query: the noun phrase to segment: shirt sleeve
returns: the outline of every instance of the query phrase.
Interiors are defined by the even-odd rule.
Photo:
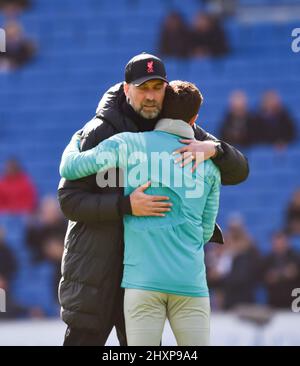
[[[79,141],[78,134],[75,134],[63,152],[59,170],[61,177],[70,180],[75,180],[115,167],[119,167],[121,162],[123,161],[127,151],[125,142],[122,138],[121,134],[115,135],[103,141],[93,148],[84,152],[80,152]]]
[[[220,188],[221,182],[220,174],[218,168],[209,164],[207,171],[205,173],[207,182],[211,185],[211,188],[207,198],[203,214],[203,218],[202,222],[203,226],[203,235],[204,243],[207,243],[211,238],[213,234],[219,207]]]

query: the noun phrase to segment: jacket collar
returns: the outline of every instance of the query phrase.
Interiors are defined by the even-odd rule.
[[[193,139],[195,138],[193,129],[189,124],[182,120],[163,118],[158,121],[156,125],[154,130],[157,131],[161,131],[166,132],[180,136],[189,139]]]

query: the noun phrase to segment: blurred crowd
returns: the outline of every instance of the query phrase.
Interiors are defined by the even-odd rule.
[[[24,10],[30,8],[31,4],[31,1],[29,0],[0,0],[0,10],[3,11],[6,16],[10,17],[18,15]]]
[[[188,58],[219,57],[226,55],[229,51],[229,44],[220,19],[214,15],[208,13],[200,12],[195,15],[192,24],[187,23],[182,15],[177,12],[171,12],[165,19],[161,28],[159,44],[159,52],[162,57]]]
[[[31,213],[33,212],[36,206],[37,200],[36,193],[36,189],[30,177],[24,172],[17,159],[13,158],[7,161],[5,165],[3,173],[0,180],[0,213],[8,213],[12,214]]]
[[[297,135],[296,124],[288,110],[284,105],[279,94],[274,90],[269,90],[264,93],[261,99],[259,107],[254,111],[250,110],[246,93],[241,90],[231,92],[229,100],[229,105],[223,120],[220,124],[221,127],[219,132],[218,137],[235,146],[240,147],[249,147],[254,145],[263,144],[272,145],[280,149],[296,140]]]
[[[225,245],[208,244],[206,248],[206,257],[207,277],[211,295],[212,308],[216,310],[231,310],[242,304],[254,304],[258,302],[264,302],[274,308],[289,308],[291,304],[291,290],[299,285],[300,277],[300,262],[299,251],[293,248],[290,242],[290,237],[295,235],[300,237],[300,188],[294,192],[286,208],[284,224],[270,239],[270,250],[266,253],[261,253],[253,238],[247,229],[241,216],[235,215],[229,220],[227,229],[225,233]],[[43,263],[50,263],[54,270],[51,288],[53,299],[57,300],[57,290],[60,277],[60,270],[64,239],[67,223],[60,210],[55,196],[46,196],[38,200],[35,185],[16,159],[9,159],[6,164],[4,171],[0,178],[0,194],[1,200],[0,215],[26,215],[26,225],[23,235],[22,244],[29,255],[31,267]],[[42,309],[37,306],[32,308],[27,308],[15,301],[10,290],[11,285],[18,274],[20,263],[18,263],[17,254],[7,241],[4,228],[0,228],[0,287],[6,290],[8,295],[7,304],[9,312],[0,314],[0,319],[28,316],[33,317],[41,317],[45,316]],[[265,293],[264,299],[258,294]]]
[[[6,162],[3,173],[0,178],[0,216],[21,216],[26,218],[26,223],[21,245],[20,249],[25,250],[29,253],[29,265],[33,267],[42,263],[47,263],[54,267],[54,276],[52,280],[52,289],[48,289],[52,292],[53,299],[57,302],[57,289],[61,274],[60,269],[67,223],[60,210],[56,196],[46,196],[38,200],[36,187],[29,175],[24,171],[19,162],[15,159],[11,159]],[[18,304],[13,297],[13,291],[10,291],[11,284],[16,278],[23,263],[19,263],[17,254],[6,238],[5,228],[0,227],[0,287],[6,291],[7,297],[7,313],[0,313],[0,319],[19,317],[25,316],[40,317],[44,316],[43,309],[38,307],[28,308],[21,304]],[[10,230],[9,226],[6,231]]]
[[[213,309],[218,310],[233,310],[241,305],[246,305],[264,302],[274,309],[289,309],[291,306],[291,294],[293,289],[299,287],[300,275],[300,252],[293,248],[289,240],[289,235],[290,231],[284,230],[275,232],[272,236],[270,241],[270,249],[268,253],[263,255],[259,250],[254,239],[247,231],[241,218],[236,217],[230,220],[225,236],[225,245],[208,245],[206,252],[206,260],[208,284],[211,292],[211,300]],[[289,206],[295,206],[294,199]],[[287,226],[290,222],[289,217],[287,215]],[[299,195],[300,190],[296,192],[295,196]],[[299,226],[299,216],[297,223]]]
[[[0,11],[4,14],[5,20],[5,24],[0,26],[4,29],[6,37],[6,48],[5,52],[0,52],[0,73],[10,72],[19,68],[25,65],[33,59],[36,53],[36,46],[32,40],[26,36],[26,34],[21,23],[18,19],[19,15],[22,11],[30,6],[30,0],[0,0]]]

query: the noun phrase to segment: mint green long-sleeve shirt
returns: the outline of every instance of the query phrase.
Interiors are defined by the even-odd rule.
[[[124,133],[118,134],[102,142],[93,149],[80,153],[77,138],[73,137],[63,154],[60,167],[60,173],[62,177],[71,180],[77,179],[116,167],[121,168],[124,172],[124,187],[125,195],[129,195],[134,189],[150,180],[152,185],[144,193],[156,195],[169,196],[173,205],[171,211],[167,213],[165,217],[139,217],[128,215],[124,216],[125,240],[124,271],[122,283],[122,287],[152,290],[186,296],[208,296],[204,259],[204,245],[212,236],[219,206],[220,182],[220,172],[210,159],[200,165],[194,173],[190,173],[191,163],[183,169],[173,162],[177,158],[171,154],[178,146],[179,137],[192,138],[192,129],[186,122],[166,119],[160,121],[154,131],[141,133]],[[98,180],[103,178],[103,174],[99,174]]]

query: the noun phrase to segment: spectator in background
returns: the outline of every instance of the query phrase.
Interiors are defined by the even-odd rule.
[[[6,52],[0,54],[0,71],[8,71],[13,70],[19,68],[30,61],[33,57],[35,52],[35,48],[32,42],[24,36],[22,27],[15,21],[10,21],[5,25],[6,39]]]
[[[185,58],[189,56],[190,50],[190,44],[189,29],[183,18],[180,14],[176,12],[172,12],[165,19],[161,29],[160,40],[159,51],[162,56]]]
[[[223,282],[224,294],[224,308],[229,309],[241,304],[249,304],[255,302],[255,290],[259,280],[260,262],[260,256],[254,244],[252,239],[247,232],[240,218],[235,218],[229,223],[229,227],[225,237],[225,241],[232,256],[232,261],[230,270],[225,277]]]
[[[208,286],[210,290],[211,305],[214,310],[220,310],[224,308],[224,280],[227,275],[231,269],[232,263],[232,253],[228,250],[227,245],[210,245],[212,246],[207,246],[205,255],[206,263],[207,276]]]
[[[31,5],[31,1],[29,0],[0,0],[0,10],[4,12],[6,16],[11,17],[13,17],[19,14],[22,10],[26,9]]]
[[[222,56],[228,53],[229,49],[226,37],[224,31],[221,26],[218,20],[211,15],[200,12],[196,16],[194,20],[192,29],[191,33],[192,51],[192,56],[197,57],[217,57]]]
[[[5,234],[4,230],[0,226],[0,288],[4,290],[6,294],[6,312],[0,314],[0,320],[3,319],[14,318],[26,315],[26,309],[19,306],[12,299],[10,290],[11,282],[17,271],[17,262],[15,256],[13,252],[7,245],[5,239]]]
[[[217,246],[209,248],[207,254],[207,273],[208,283],[214,291],[212,298],[213,305],[218,309],[230,309],[241,304],[255,303],[255,291],[258,281],[258,277],[260,266],[260,257],[249,235],[246,231],[241,218],[235,217],[230,221],[227,232],[225,234],[225,247]]]
[[[229,143],[236,146],[246,147],[251,145],[251,144],[260,142],[261,138],[261,132],[258,128],[256,121],[253,115],[248,108],[248,103],[246,94],[242,91],[238,90],[233,92],[230,96],[229,103],[229,109],[225,116],[224,120],[222,123],[220,133],[220,137]]]
[[[0,288],[5,290],[6,300],[6,312],[0,313],[0,320],[12,319],[17,318],[27,317],[36,318],[40,318],[44,316],[42,310],[38,307],[28,308],[15,302],[15,301],[12,295],[11,286],[12,281],[17,273],[18,265],[16,257],[14,253],[7,244],[6,242],[4,229],[0,227]]]
[[[58,296],[57,298],[59,282],[61,278],[61,264],[63,252],[63,248],[64,240],[63,240],[58,236],[54,236],[52,237],[47,238],[49,239],[45,239],[44,246],[44,251],[46,259],[52,263],[54,267],[53,288],[52,286],[53,295],[56,301],[58,301]]]
[[[286,220],[286,232],[290,235],[300,235],[300,189],[298,189],[294,194],[292,199],[288,206]]]
[[[6,162],[5,170],[3,175],[0,179],[0,212],[16,214],[31,213],[34,209],[36,205],[36,189],[28,175],[23,171],[19,163],[16,159],[11,159]]]
[[[33,217],[26,230],[26,243],[32,254],[32,259],[34,262],[49,261],[53,263],[56,269],[55,273],[54,286],[55,298],[57,298],[57,289],[61,274],[61,261],[63,250],[64,239],[66,231],[66,221],[62,215],[58,205],[57,199],[51,196],[46,196],[42,201],[36,216]]]
[[[209,280],[217,278],[220,297],[218,298],[222,300],[222,307],[225,309],[231,309],[240,304],[250,304],[255,302],[255,294],[256,286],[258,282],[260,266],[260,257],[248,233],[247,233],[241,218],[237,217],[231,220],[229,224],[227,233],[225,235],[225,240],[226,246],[223,250],[221,261],[219,261],[219,267],[214,268],[218,273],[218,277],[212,277],[211,267]]]
[[[265,92],[262,98],[261,105],[260,109],[257,115],[258,122],[260,126],[260,132],[262,133],[262,137],[263,143],[276,145],[277,147],[281,148],[290,143],[296,138],[296,132],[294,123],[290,115],[283,105],[280,97],[276,91],[271,90],[266,92]]]
[[[267,291],[269,305],[275,308],[290,308],[292,300],[291,293],[293,289],[299,287],[300,273],[300,263],[298,254],[290,247],[287,236],[282,231],[274,235],[272,239],[272,252],[265,258],[263,268],[263,278]]]
[[[17,270],[17,262],[15,257],[13,253],[9,247],[7,245],[5,241],[5,234],[4,230],[1,226],[0,229],[0,288],[4,289],[6,291],[9,289],[10,283]]]

